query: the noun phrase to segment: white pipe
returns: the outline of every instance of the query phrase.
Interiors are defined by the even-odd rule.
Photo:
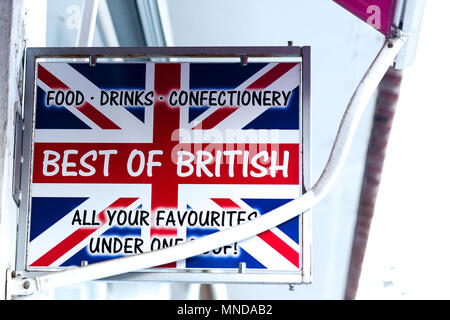
[[[343,165],[360,119],[371,97],[385,73],[394,60],[404,43],[404,39],[397,38],[387,40],[359,85],[344,114],[328,161],[322,174],[312,189],[300,197],[252,221],[191,241],[172,247],[131,256],[123,257],[63,271],[51,273],[35,277],[32,285],[34,290],[46,290],[83,281],[99,279],[141,269],[148,268],[172,262],[189,258],[228,244],[241,241],[265,231],[293,218],[316,204],[327,194],[338,176]]]
[[[94,34],[99,3],[99,0],[84,0],[83,5],[81,21],[80,28],[77,41],[77,47],[91,47],[93,43]]]

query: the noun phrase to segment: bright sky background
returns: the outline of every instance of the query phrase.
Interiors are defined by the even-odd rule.
[[[449,99],[450,85],[450,62],[449,55],[450,49],[448,15],[450,11],[450,0],[433,0],[426,3],[425,13],[416,60],[413,66],[405,70],[400,99],[388,150],[363,270],[357,299],[450,299],[450,227],[449,189],[450,173],[450,103]]]

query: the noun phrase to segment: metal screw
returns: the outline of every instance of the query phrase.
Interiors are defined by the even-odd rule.
[[[29,289],[30,287],[30,280],[29,282],[28,280],[23,283],[23,288],[25,289]]]
[[[388,43],[388,48],[393,48],[393,43],[391,42]]]

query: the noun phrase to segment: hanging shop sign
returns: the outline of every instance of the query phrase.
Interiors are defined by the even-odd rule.
[[[24,272],[48,272],[160,249],[179,244],[253,220],[301,195],[309,185],[309,48],[287,47],[283,48],[196,48],[166,52],[161,49],[143,48],[134,56],[124,48],[89,53],[68,51],[60,52],[55,49],[29,49],[27,57],[25,124],[21,186],[22,193],[17,262]],[[243,241],[219,248],[188,259],[122,276],[120,278],[139,277],[144,280],[207,281],[212,272],[225,282],[310,282],[310,245],[309,214],[303,214],[275,228]],[[271,56],[271,61],[251,61],[252,55]],[[198,57],[215,56],[214,61],[203,61]],[[165,58],[164,62],[151,62],[153,56]],[[290,61],[282,60],[282,56],[291,57]]]

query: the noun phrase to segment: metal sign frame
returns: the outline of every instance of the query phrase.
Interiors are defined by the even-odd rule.
[[[189,62],[213,58],[215,63],[225,58],[240,59],[241,64],[246,64],[249,59],[279,61],[283,59],[296,59],[300,63],[301,85],[299,106],[301,115],[300,130],[302,134],[300,148],[302,192],[304,193],[311,188],[311,51],[310,47],[289,46],[283,47],[138,47],[134,48],[124,47],[100,48],[28,48],[26,54],[24,105],[22,110],[23,130],[21,146],[21,152],[16,151],[15,158],[16,166],[15,171],[21,172],[20,179],[16,179],[14,190],[20,190],[20,195],[14,194],[19,203],[19,211],[16,258],[16,271],[21,273],[26,277],[33,277],[49,272],[26,270],[26,256],[27,240],[29,236],[30,194],[31,179],[35,96],[37,64],[38,60],[47,59],[59,61],[69,61],[80,60],[94,64],[99,60],[107,62],[113,62],[118,59],[122,61],[153,62],[162,60],[175,62],[179,59],[189,59]],[[104,279],[110,281],[146,281],[220,283],[283,283],[292,284],[311,283],[312,245],[312,219],[311,209],[300,215],[301,271],[285,272],[258,270],[245,270],[245,267],[223,271],[217,270],[190,269],[186,270],[179,269],[157,268],[141,270]]]

